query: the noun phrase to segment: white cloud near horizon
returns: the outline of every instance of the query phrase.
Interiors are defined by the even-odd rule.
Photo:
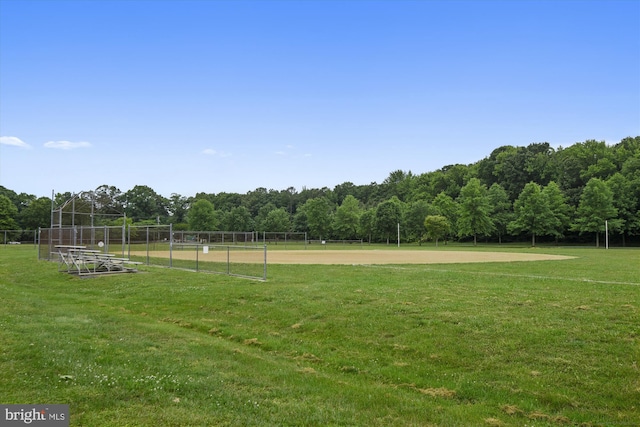
[[[286,157],[290,156],[293,158],[297,158],[301,157],[305,158],[312,157],[311,153],[298,154],[296,146],[290,144],[285,146],[285,149],[276,151],[274,151],[274,154],[279,156]]]
[[[69,150],[80,148],[84,148],[91,147],[91,143],[82,141],[81,142],[59,141],[49,141],[44,144],[45,148]]]
[[[221,152],[219,152],[213,149],[208,148],[203,150],[202,153],[203,154],[211,156],[224,157],[230,157],[231,155],[231,153]]]
[[[32,147],[28,144],[23,141],[19,138],[12,136],[1,136],[0,139],[0,145],[4,145],[13,146],[26,149],[31,149]]]

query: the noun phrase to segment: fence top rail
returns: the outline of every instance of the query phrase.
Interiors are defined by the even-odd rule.
[[[264,249],[267,247],[264,245],[245,245],[241,246],[237,245],[210,245],[204,244],[200,243],[202,244],[189,245],[187,246],[191,246],[200,247],[205,246],[209,247],[209,249],[213,248],[228,249]]]

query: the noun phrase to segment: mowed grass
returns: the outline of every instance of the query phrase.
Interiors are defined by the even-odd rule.
[[[171,269],[142,267],[140,273],[83,279],[58,272],[56,263],[38,262],[34,248],[0,246],[0,403],[69,403],[72,425],[95,426],[337,425],[380,426],[559,426],[640,425],[640,251],[636,249],[502,249],[546,252],[577,257],[571,260],[476,264],[355,266],[269,265],[267,282]]]

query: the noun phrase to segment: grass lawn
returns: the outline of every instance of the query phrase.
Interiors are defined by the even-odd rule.
[[[56,263],[38,262],[35,248],[0,246],[0,403],[69,403],[72,426],[213,426],[217,425],[394,426],[630,426],[640,425],[640,250],[636,249],[463,247],[467,250],[537,251],[577,257],[569,260],[475,264],[389,265],[270,265],[267,282],[171,269],[144,267],[137,273],[83,279],[58,272]]]

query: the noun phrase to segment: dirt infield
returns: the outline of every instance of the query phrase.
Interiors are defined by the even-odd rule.
[[[267,252],[267,263],[272,264],[359,264],[363,265],[386,264],[429,264],[462,263],[507,262],[520,261],[562,260],[574,258],[566,256],[542,254],[494,252],[412,250],[276,250]],[[261,252],[231,251],[231,262],[263,263],[263,256]],[[199,253],[199,261],[222,261],[222,256],[226,261],[226,254],[210,252],[207,254]],[[194,259],[195,255],[191,252],[173,251],[173,259]],[[154,252],[153,256],[168,257],[170,253],[166,252]]]
[[[423,251],[413,250],[409,251],[395,250],[351,250],[347,251],[333,250],[319,250],[315,251],[276,251],[268,252],[268,263],[277,264],[429,264],[452,263],[497,262],[520,261],[557,260],[572,258],[563,256],[540,254],[487,252],[429,251]]]

